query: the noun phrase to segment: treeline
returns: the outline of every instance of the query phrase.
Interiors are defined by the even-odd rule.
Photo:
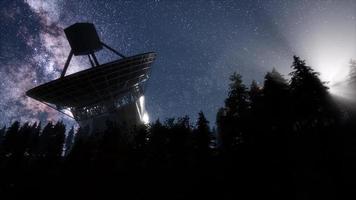
[[[71,129],[66,136],[66,127],[60,122],[55,124],[49,123],[42,128],[40,124],[20,124],[16,122],[9,127],[0,130],[0,193],[9,198],[43,197],[52,198],[79,198],[102,199],[115,198],[146,199],[150,198],[169,199],[255,199],[263,198],[284,199],[343,199],[355,194],[353,181],[356,177],[356,159],[355,112],[334,99],[323,82],[319,78],[319,74],[298,57],[294,57],[289,81],[274,69],[266,74],[262,87],[254,81],[249,87],[243,83],[241,75],[234,73],[230,78],[229,92],[224,105],[217,113],[216,130],[211,130],[209,123],[201,111],[198,115],[197,123],[193,124],[187,116],[176,119],[168,119],[163,122],[157,121],[147,126],[129,128],[110,124],[105,132],[89,134],[85,128],[81,128],[77,131]]]

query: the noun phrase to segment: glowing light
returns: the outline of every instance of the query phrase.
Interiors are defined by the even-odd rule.
[[[356,54],[356,47],[355,49],[356,39],[355,22],[353,17],[346,17],[350,13],[354,13],[350,6],[346,3],[341,7],[339,3],[329,3],[317,2],[318,5],[324,4],[325,11],[318,12],[320,7],[311,7],[302,15],[306,18],[305,22],[297,24],[293,23],[292,24],[293,18],[288,19],[292,26],[290,31],[286,31],[287,38],[294,53],[306,60],[306,63],[312,67],[316,72],[320,72],[320,79],[325,82],[332,94],[340,96],[345,96],[348,89],[346,88],[347,84],[349,69],[349,65],[350,59],[354,59]],[[299,12],[294,14],[299,16]]]
[[[139,98],[140,108],[143,109],[144,109],[144,103],[145,99],[144,101],[144,96],[142,96]]]
[[[349,71],[349,62],[352,57],[345,49],[339,48],[332,49],[328,49],[323,45],[319,44],[318,53],[315,53],[314,64],[316,66],[311,66],[318,72],[320,72],[320,76],[321,80],[326,82],[326,84],[329,88],[329,92],[335,95],[345,97],[349,96],[348,92],[347,83]]]
[[[148,113],[144,113],[142,117],[142,121],[144,124],[148,124],[149,122],[149,117]]]
[[[141,120],[144,124],[148,124],[149,122],[149,116],[147,112],[146,113],[145,105],[145,101],[144,96],[141,96],[139,99],[140,112],[140,116]]]
[[[320,26],[311,32],[309,38],[304,38],[304,43],[306,47],[302,53],[302,54],[306,60],[306,63],[312,67],[315,71],[320,73],[320,79],[325,82],[329,88],[329,92],[334,95],[346,97],[347,95],[347,88],[345,88],[348,77],[350,61],[353,57],[354,50],[353,39],[352,31],[348,30],[347,27],[343,27],[339,33],[337,28],[327,28]]]
[[[63,109],[62,111],[69,116],[73,118],[74,118],[74,117],[71,111],[67,109]]]

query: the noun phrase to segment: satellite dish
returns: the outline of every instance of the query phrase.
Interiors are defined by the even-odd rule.
[[[151,66],[156,57],[156,53],[152,52],[145,53],[127,57],[100,41],[94,25],[90,23],[75,23],[64,30],[71,48],[69,55],[64,67],[60,78],[38,86],[27,91],[26,95],[62,112],[62,109],[68,109],[72,113],[73,117],[82,127],[89,126],[89,129],[98,131],[105,129],[107,121],[111,121],[115,123],[130,125],[148,123],[148,115],[145,109],[143,85],[148,79]],[[73,55],[76,56],[88,56],[90,62],[93,67],[67,76],[65,75]],[[99,64],[94,52],[101,51],[105,47],[122,58],[103,64]]]

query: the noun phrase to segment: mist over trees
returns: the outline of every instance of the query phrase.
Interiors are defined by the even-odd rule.
[[[263,86],[254,81],[247,86],[242,80],[242,75],[235,73],[231,75],[228,93],[223,107],[218,110],[216,120],[216,127],[212,128],[211,123],[205,117],[203,112],[198,113],[196,122],[192,122],[188,116],[175,119],[158,120],[147,126],[134,127],[129,129],[111,123],[105,132],[89,134],[86,128],[77,129],[67,127],[61,122],[54,123],[50,122],[45,125],[14,122],[11,126],[0,129],[0,195],[14,199],[32,197],[98,199],[119,198],[142,199],[152,198],[167,199],[251,199],[269,198],[278,199],[343,199],[355,194],[355,186],[352,182],[356,179],[356,116],[354,111],[347,109],[333,98],[317,73],[300,58],[294,56],[289,80],[275,69],[265,74]]]

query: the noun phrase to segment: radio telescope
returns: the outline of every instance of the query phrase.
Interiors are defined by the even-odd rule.
[[[108,121],[118,124],[132,126],[130,125],[144,124],[148,123],[149,118],[145,108],[144,93],[144,84],[148,79],[151,65],[155,59],[157,53],[151,52],[145,53],[127,57],[100,41],[99,37],[93,24],[89,23],[76,23],[63,30],[71,47],[71,50],[60,77],[57,79],[31,89],[26,92],[26,95],[62,112],[68,109],[72,114],[73,118],[78,122],[81,127],[89,127],[91,131],[103,131],[106,127]],[[73,55],[76,56],[87,56],[91,64],[91,68],[69,75],[65,75]],[[120,59],[106,63],[100,64],[94,53],[101,50],[105,48],[120,56]]]

